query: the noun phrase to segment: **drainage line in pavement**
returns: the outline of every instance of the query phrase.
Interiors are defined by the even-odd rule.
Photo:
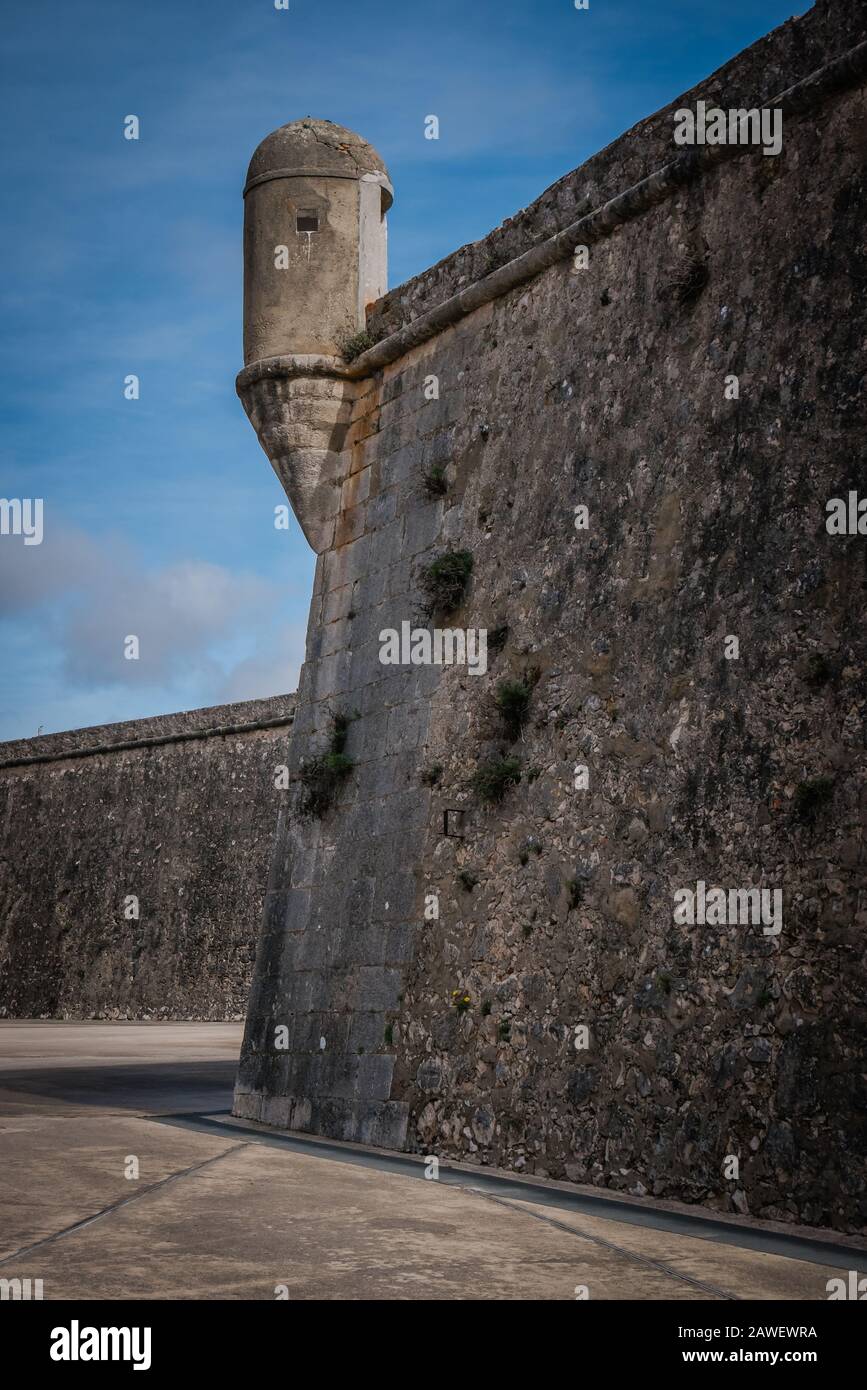
[[[247,1142],[238,1144],[218,1155],[172,1174],[133,1193],[129,1196],[108,1205],[99,1211],[31,1244],[21,1248],[9,1255],[0,1258],[0,1267],[23,1257],[63,1237],[76,1232],[108,1216],[143,1197],[183,1178],[199,1171],[242,1149],[249,1147]]]
[[[467,1187],[465,1190],[518,1214],[522,1214],[547,1224],[578,1239],[589,1241],[609,1251],[620,1255],[633,1263],[637,1262],[666,1277],[681,1281],[718,1299],[740,1301],[738,1296],[677,1270],[661,1261],[627,1249],[613,1242],[539,1212],[529,1211],[517,1205],[517,1199],[508,1200],[494,1195],[477,1187]]]
[[[608,1197],[596,1197],[583,1192],[570,1193],[558,1188],[543,1189],[514,1178],[490,1174],[481,1169],[471,1174],[452,1168],[441,1160],[438,1182],[461,1187],[475,1186],[496,1195],[685,1236],[712,1241],[811,1263],[867,1274],[867,1250],[830,1241],[730,1224],[707,1215],[650,1209]],[[184,1113],[142,1116],[160,1123],[222,1135],[243,1132],[249,1141],[275,1146],[309,1157],[320,1157],[417,1178],[423,1166],[418,1158],[386,1150],[376,1150],[304,1136],[298,1132],[269,1131],[254,1127],[252,1122],[229,1121],[231,1111],[204,1113]]]

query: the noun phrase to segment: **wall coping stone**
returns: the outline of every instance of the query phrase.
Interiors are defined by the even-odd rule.
[[[153,747],[173,743],[249,733],[280,727],[291,727],[294,718],[295,694],[285,694],[264,699],[226,704],[142,719],[55,733],[0,743],[0,770],[9,770],[44,763]]]
[[[597,243],[611,235],[618,227],[660,203],[725,160],[757,153],[751,145],[719,145],[690,149],[590,212],[486,275],[479,278],[377,342],[349,364],[333,357],[286,354],[249,363],[239,374],[235,383],[238,393],[257,380],[312,375],[351,381],[365,379],[488,303],[536,277],[572,253],[577,245]],[[782,106],[784,114],[799,115],[816,108],[828,97],[858,84],[867,74],[867,39],[774,97],[767,105]]]

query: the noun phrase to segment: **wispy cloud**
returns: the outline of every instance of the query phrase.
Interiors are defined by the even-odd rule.
[[[304,654],[305,630],[303,623],[277,627],[272,641],[256,654],[237,663],[218,687],[218,702],[228,702],[259,698],[277,693],[289,693],[297,689],[299,673]]]
[[[36,641],[54,647],[63,677],[74,688],[125,686],[169,687],[186,683],[194,674],[218,687],[236,680],[252,689],[256,670],[280,669],[282,681],[297,664],[298,649],[275,653],[273,627],[281,596],[276,587],[255,575],[235,572],[207,562],[189,559],[148,570],[134,548],[117,536],[98,541],[73,529],[49,530],[41,546],[25,547],[18,537],[3,537],[0,546],[0,616],[5,622],[26,625]],[[139,659],[126,659],[125,642],[130,636],[138,639]],[[258,643],[267,646],[268,663],[259,664]],[[259,687],[258,694],[275,693]]]

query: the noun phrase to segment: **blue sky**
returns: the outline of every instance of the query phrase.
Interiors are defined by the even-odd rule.
[[[71,3],[8,6],[4,16],[3,181],[7,196],[0,232],[3,269],[0,410],[3,446],[0,497],[44,498],[45,536],[42,545],[25,547],[21,537],[0,536],[0,739],[96,724],[293,690],[302,653],[314,559],[298,528],[274,530],[274,506],[285,500],[233,390],[241,358],[241,188],[249,154],[270,129],[305,115],[325,117],[356,130],[375,145],[390,168],[396,200],[389,218],[390,285],[398,284],[518,211],[552,182],[807,4],[791,0],[592,0],[589,11],[576,11],[571,0],[368,0],[290,0],[289,11],[275,11],[273,0],[77,0]],[[142,638],[140,661],[123,660],[122,639],[131,632]],[[141,379],[141,399],[125,401],[122,382],[132,372]],[[122,138],[128,113],[142,121],[138,143]],[[424,140],[424,117],[439,115],[440,141]]]

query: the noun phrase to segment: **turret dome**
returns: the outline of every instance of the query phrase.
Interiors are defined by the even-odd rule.
[[[271,179],[296,176],[351,178],[379,183],[382,189],[382,213],[386,212],[393,202],[393,191],[384,162],[374,148],[357,134],[344,127],[327,120],[306,117],[279,127],[265,138],[256,149],[249,164],[244,191]]]

